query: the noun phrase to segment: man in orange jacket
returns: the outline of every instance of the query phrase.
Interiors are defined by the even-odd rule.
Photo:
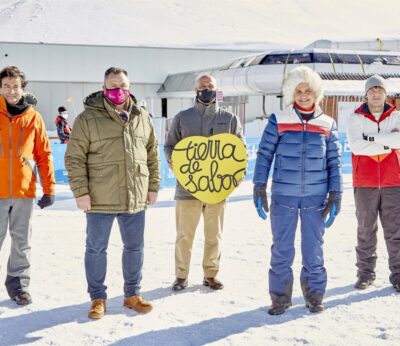
[[[0,71],[0,225],[0,249],[5,238],[8,227],[11,238],[11,251],[7,266],[7,276],[5,284],[10,298],[20,305],[30,304],[32,300],[28,290],[30,279],[30,252],[31,218],[36,191],[37,169],[38,168],[44,194],[37,204],[42,208],[53,205],[55,197],[55,182],[54,173],[49,142],[42,116],[28,104],[23,95],[24,89],[27,84],[24,74],[15,66],[9,66]]]

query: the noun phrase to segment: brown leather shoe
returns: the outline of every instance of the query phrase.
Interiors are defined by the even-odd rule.
[[[124,303],[123,305],[128,308],[135,310],[136,312],[143,313],[147,313],[153,310],[153,305],[149,302],[145,300],[139,295],[134,295],[136,296],[131,296],[127,297],[124,299]]]
[[[92,319],[99,319],[103,317],[104,317],[106,310],[106,300],[104,299],[93,299],[92,302],[88,315],[89,318]]]
[[[175,291],[180,291],[184,289],[188,286],[188,282],[187,279],[179,278],[177,277],[172,286],[172,290]]]
[[[284,313],[286,309],[288,309],[291,305],[291,303],[289,302],[284,302],[272,301],[272,305],[271,306],[268,310],[268,314],[271,315],[280,315]]]
[[[209,287],[214,290],[219,290],[224,288],[224,286],[222,283],[222,282],[215,278],[204,278],[203,283],[203,285]]]
[[[322,302],[323,301],[308,301],[310,302],[306,302],[306,306],[312,314],[313,313],[320,313],[324,311],[324,306]]]

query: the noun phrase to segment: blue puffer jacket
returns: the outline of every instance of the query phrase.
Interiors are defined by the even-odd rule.
[[[292,106],[285,111],[280,113],[272,114],[264,131],[258,150],[253,182],[257,184],[263,184],[267,182],[269,173],[274,157],[275,161],[272,181],[272,194],[299,197],[317,195],[324,195],[331,191],[342,192],[342,180],[338,136],[335,120],[322,113],[321,109],[317,107],[313,117],[308,121],[304,121],[296,112]]]

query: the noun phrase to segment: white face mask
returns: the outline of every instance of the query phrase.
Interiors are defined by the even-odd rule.
[[[66,120],[68,119],[68,113],[60,113],[60,116]]]

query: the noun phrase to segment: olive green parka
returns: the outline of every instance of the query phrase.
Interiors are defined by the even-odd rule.
[[[158,192],[160,184],[160,160],[155,132],[151,119],[147,111],[136,105],[136,100],[132,94],[131,98],[130,113],[128,122],[124,122],[103,97],[103,93],[99,91],[92,94],[85,98],[84,103],[85,110],[77,117],[74,123],[71,138],[68,144],[65,156],[65,164],[68,174],[69,183],[75,198],[89,194],[91,201],[91,212],[102,213],[136,213],[145,209],[147,205],[147,192]]]

